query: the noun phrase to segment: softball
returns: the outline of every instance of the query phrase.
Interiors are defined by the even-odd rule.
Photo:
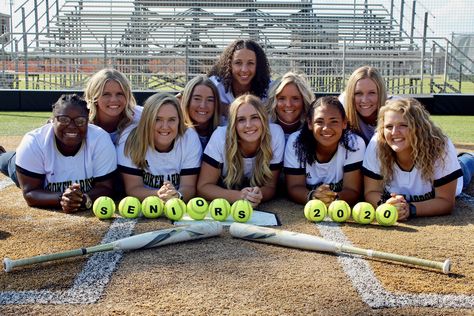
[[[93,204],[93,212],[96,217],[100,219],[108,219],[112,218],[116,208],[115,203],[110,197],[105,196],[101,196],[96,199]]]
[[[385,226],[391,226],[395,224],[397,222],[398,218],[398,211],[395,206],[392,205],[387,203],[384,203],[377,207],[375,215],[376,220],[380,225]]]

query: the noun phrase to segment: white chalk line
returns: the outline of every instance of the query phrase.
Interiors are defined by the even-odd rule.
[[[12,185],[15,183],[9,178],[7,178],[3,180],[0,180],[0,190],[2,190],[7,187]]]
[[[376,277],[368,262],[361,257],[356,255],[338,255],[338,260],[364,302],[372,308],[418,307],[451,308],[474,308],[474,296],[470,295],[442,294],[423,294],[401,293],[393,293],[385,290],[382,285]],[[347,244],[351,244],[337,223],[330,221],[324,221],[316,225],[324,238],[330,240]]]
[[[109,252],[97,253],[91,256],[80,273],[76,278],[72,287],[65,291],[34,290],[30,291],[12,291],[0,292],[0,305],[13,304],[88,304],[97,302],[104,290],[123,255],[123,251],[113,251]],[[340,255],[338,260],[364,302],[373,308],[414,307],[461,308],[474,308],[474,296],[460,295],[392,293],[385,290],[372,271],[367,261],[356,255],[350,256]],[[132,235],[136,220],[117,218],[111,225],[101,243],[106,243]],[[326,221],[317,225],[323,237],[329,240],[351,244],[336,222]],[[474,198],[468,194],[463,193],[458,197],[474,204]],[[0,190],[14,183],[8,179],[0,181]]]
[[[107,251],[93,254],[87,261],[82,270],[75,279],[72,287],[63,291],[37,290],[25,291],[10,291],[0,292],[0,305],[15,304],[89,304],[97,302],[109,282],[112,275],[123,255],[123,251]],[[108,231],[100,243],[106,243],[130,236],[138,220],[118,218],[112,222]]]

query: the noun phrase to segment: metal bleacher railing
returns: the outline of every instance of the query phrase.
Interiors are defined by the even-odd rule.
[[[190,78],[207,72],[227,44],[237,38],[251,38],[257,40],[266,52],[275,78],[289,70],[305,73],[315,92],[342,92],[346,80],[352,71],[360,65],[369,64],[378,68],[386,80],[388,91],[395,94],[458,93],[463,91],[463,85],[474,83],[474,71],[465,64],[474,64],[471,59],[446,38],[413,37],[413,32],[406,32],[390,11],[380,4],[356,3],[349,0],[345,3],[322,3],[316,0],[284,1],[237,0],[233,1],[200,0],[190,1],[90,0],[72,1],[35,0],[22,3],[12,11],[11,32],[3,35],[0,71],[0,88],[61,90],[82,89],[91,74],[104,67],[114,67],[128,75],[135,90],[180,90]]]

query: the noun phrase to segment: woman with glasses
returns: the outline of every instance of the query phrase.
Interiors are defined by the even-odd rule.
[[[22,190],[25,199],[29,206],[44,208],[60,208],[66,213],[70,213],[91,208],[93,199],[105,195],[111,195],[113,186],[112,177],[117,167],[115,148],[108,134],[99,127],[89,124],[87,103],[77,95],[62,95],[53,106],[53,116],[49,123],[26,134],[23,138],[15,153],[0,156],[3,170],[5,160],[9,160],[8,175],[15,180],[14,176],[16,169],[17,184]]]

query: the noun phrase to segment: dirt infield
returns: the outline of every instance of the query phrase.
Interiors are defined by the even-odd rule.
[[[258,209],[276,213],[282,224],[280,228],[324,237],[330,240],[349,243],[357,246],[440,261],[451,258],[453,274],[447,275],[435,271],[348,255],[337,255],[286,248],[231,238],[227,229],[218,237],[132,252],[108,252],[19,268],[10,273],[0,272],[0,315],[36,314],[41,315],[75,314],[88,315],[207,315],[211,314],[238,315],[457,315],[474,314],[474,184],[457,201],[456,210],[451,216],[415,219],[392,227],[383,227],[376,225],[361,225],[350,222],[339,224],[328,221],[316,224],[305,221],[301,207],[282,198],[264,204]],[[129,220],[118,218],[112,221],[100,221],[87,212],[71,215],[27,207],[19,190],[0,176],[0,258],[9,257],[13,259],[92,245],[152,230],[174,227],[167,219],[151,220],[147,219]],[[12,149],[14,140],[5,147]]]

